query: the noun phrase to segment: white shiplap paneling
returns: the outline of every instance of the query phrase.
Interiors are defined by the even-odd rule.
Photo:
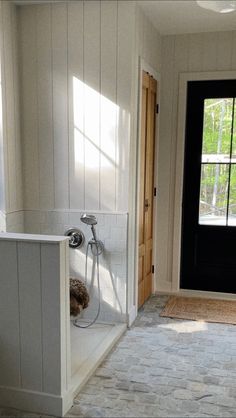
[[[61,308],[59,303],[57,307],[51,302],[52,294],[56,301],[60,301],[60,283],[57,281],[60,274],[60,255],[58,247],[51,247],[50,244],[44,244],[41,248],[41,269],[42,291],[42,325],[43,347],[43,379],[44,383],[43,387],[44,391],[49,393],[60,394],[61,388],[61,364],[57,362],[61,355],[60,313]],[[55,373],[51,373],[53,369]]]
[[[8,189],[8,196],[9,200],[8,201],[9,209],[12,210],[16,201],[16,187],[12,186],[16,181],[15,175],[15,171],[13,168],[16,159],[15,150],[15,134],[14,127],[15,129],[14,118],[14,99],[13,70],[13,64],[12,60],[13,54],[13,50],[12,17],[12,10],[5,1],[2,5],[3,17],[4,46],[4,68],[5,102],[4,111],[5,135],[5,141],[7,141],[7,162],[6,166],[8,178],[8,184],[11,185]]]
[[[129,190],[127,184],[127,180],[129,177],[129,141],[131,118],[131,88],[126,88],[132,84],[132,56],[131,52],[135,46],[135,36],[134,27],[135,15],[132,1],[128,1],[126,2],[118,2],[118,24],[117,47],[117,95],[118,115],[117,127],[118,129],[118,137],[116,155],[117,166],[116,169],[116,184],[117,210],[122,210],[125,203],[127,206]]]
[[[52,55],[53,77],[53,128],[54,150],[54,168],[55,206],[58,208],[62,208],[69,207],[69,161],[68,148],[69,148],[68,139],[68,61],[68,4],[64,3],[59,3],[52,6]]]
[[[99,209],[100,205],[100,189],[99,185],[100,165],[100,92],[101,68],[100,64],[101,50],[100,52],[101,44],[100,40],[101,32],[101,22],[100,18],[101,8],[100,2],[94,1],[84,2],[84,87],[85,91],[84,102],[84,127],[85,149],[85,159],[84,163],[85,175],[85,209]]]
[[[20,9],[20,27],[21,37],[20,41],[21,53],[21,92],[22,96],[21,115],[22,128],[23,162],[23,174],[24,196],[24,208],[32,208],[37,209],[40,205],[40,198],[39,194],[40,188],[39,167],[40,165],[38,147],[38,97],[37,74],[37,56],[36,52],[37,44],[37,35],[36,30],[37,26],[36,13],[37,9],[31,6]]]
[[[20,339],[20,334],[19,301],[19,296],[17,272],[17,248],[15,242],[4,242],[0,241],[0,269],[1,273],[0,288],[0,369],[0,385],[12,387],[21,387],[21,362]]]
[[[68,2],[68,64],[69,112],[69,153],[70,203],[71,209],[84,208],[85,185],[84,182],[84,133],[84,86],[83,82],[84,78],[84,38],[84,24],[83,19],[84,7],[84,3],[80,1],[78,2]]]
[[[30,244],[22,242],[17,242],[17,253],[19,293],[19,306],[20,328],[21,371],[21,382],[22,388],[37,391],[42,391],[43,387],[43,377],[42,372],[43,368],[42,343],[42,317],[41,294],[41,284],[40,247],[40,243],[32,243]]]
[[[54,164],[53,129],[53,103],[52,66],[52,59],[51,18],[52,18],[50,5],[46,5],[42,6],[37,6],[35,10],[37,23],[36,30],[37,47],[36,51],[37,55],[37,104],[38,112],[37,116],[38,120],[38,136],[39,180],[39,184],[40,208],[50,208],[54,206]]]
[[[101,150],[100,163],[100,210],[116,210],[116,159],[117,133],[117,120],[118,116],[117,95],[117,2],[103,1],[101,4],[101,137],[100,146]]]
[[[64,399],[71,403],[70,386],[70,378],[69,291],[68,264],[68,240],[62,237],[52,237],[18,234],[0,234],[0,269],[1,273],[0,288],[0,379],[1,405],[15,407],[20,409],[48,413],[62,417],[71,404],[64,404]],[[14,403],[12,401],[15,392]]]
[[[57,209],[118,210],[123,211],[128,209],[128,189],[127,184],[129,160],[132,74],[132,61],[135,19],[135,7],[134,2],[99,1],[73,2],[22,7],[20,14],[20,34],[22,76],[21,89],[23,107],[22,132],[24,147],[24,178],[25,208]],[[30,80],[27,86],[27,76]],[[37,51],[34,46],[36,42]]]

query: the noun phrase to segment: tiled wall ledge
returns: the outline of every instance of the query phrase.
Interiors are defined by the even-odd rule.
[[[7,212],[5,216],[6,218],[6,230],[7,232],[24,233],[24,211],[22,210],[18,211],[16,211],[8,213]]]
[[[126,322],[126,316],[127,269],[127,233],[128,217],[127,213],[95,212],[91,212],[96,215],[98,223],[96,229],[98,238],[104,243],[105,251],[99,258],[100,268],[100,279],[102,300],[99,320],[106,322]],[[91,227],[82,223],[79,219],[84,212],[80,211],[69,211],[57,210],[55,211],[24,211],[24,232],[27,233],[55,235],[64,235],[66,230],[73,226],[78,228],[85,234],[85,243],[83,247],[75,250],[70,249],[70,276],[85,279],[85,262],[86,246],[89,240],[92,238]],[[93,276],[93,282],[90,305],[84,313],[84,318],[92,319],[96,314],[98,303],[97,274]],[[89,251],[88,268],[88,287],[90,284],[93,268],[93,257]]]

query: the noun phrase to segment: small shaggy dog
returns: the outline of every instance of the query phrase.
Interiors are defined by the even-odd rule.
[[[85,285],[84,284],[80,279],[70,278],[70,315],[75,317],[76,316],[84,309],[88,307],[89,299],[89,295]]]

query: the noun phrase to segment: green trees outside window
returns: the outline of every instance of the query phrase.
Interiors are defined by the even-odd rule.
[[[199,224],[222,225],[236,225],[236,137],[234,131],[236,128],[235,119],[236,115],[235,98],[218,98],[216,99],[205,99],[204,105],[203,142],[202,148],[201,169],[200,204],[199,205]]]

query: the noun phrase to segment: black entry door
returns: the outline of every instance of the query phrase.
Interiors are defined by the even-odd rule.
[[[181,270],[181,288],[223,292],[236,293],[236,80],[219,80],[215,81],[188,82],[186,126],[184,180],[182,221]]]

